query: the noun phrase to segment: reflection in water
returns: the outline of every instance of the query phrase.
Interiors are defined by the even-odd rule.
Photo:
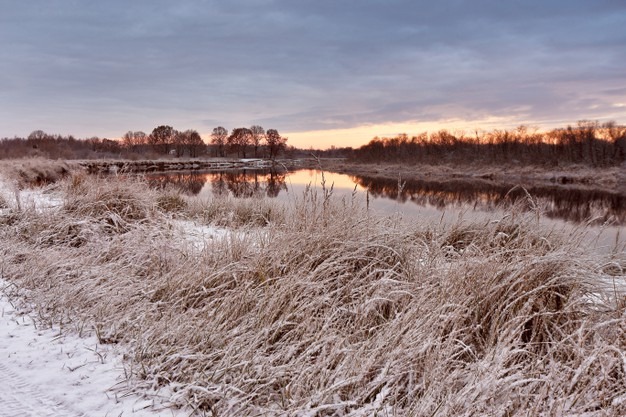
[[[238,198],[267,196],[272,198],[278,196],[281,190],[288,190],[285,181],[286,173],[273,170],[265,171],[256,170],[248,171],[238,171],[232,170],[208,174],[212,187],[212,193],[216,196],[224,196],[230,194]]]
[[[424,207],[434,207],[440,210],[463,209],[472,208],[484,211],[493,211],[500,207],[506,207],[517,202],[527,206],[538,205],[547,217],[577,222],[586,222],[592,219],[597,224],[608,222],[619,225],[626,225],[626,196],[603,191],[546,186],[529,187],[525,189],[508,184],[495,184],[480,180],[473,181],[463,180],[439,181],[408,180],[399,185],[397,180],[388,180],[363,176],[349,177],[345,175],[330,173],[326,178],[328,184],[333,183],[336,189],[338,184],[347,190],[352,188],[348,184],[358,184],[363,191],[368,190],[370,196],[391,199],[401,202],[408,202]],[[162,173],[145,176],[151,184],[156,187],[175,186],[190,195],[198,195],[205,187],[213,196],[256,197],[277,197],[282,192],[300,191],[304,183],[313,183],[322,179],[313,171],[304,171],[294,172],[270,170],[226,170],[208,172]],[[291,185],[287,188],[287,179]],[[302,176],[304,181],[297,181]]]
[[[145,177],[151,187],[161,189],[171,186],[180,190],[189,195],[197,195],[202,189],[206,181],[206,180],[196,173],[182,172],[175,171],[177,172],[171,172],[156,174],[147,174]]]
[[[508,184],[495,184],[482,181],[466,181],[460,180],[443,182],[414,180],[399,185],[398,181],[359,176],[355,176],[354,182],[367,189],[372,196],[393,199],[404,202],[410,201],[421,206],[431,205],[441,210],[453,207],[461,208],[470,207],[490,212],[498,207],[506,207],[517,202],[523,202],[528,208],[535,204],[539,206],[547,217],[577,222],[586,222],[592,220],[594,224],[610,223],[622,225],[626,223],[626,196],[604,191],[581,189],[570,189],[551,186],[540,186],[523,188]],[[532,203],[527,196],[532,196]]]
[[[272,197],[277,197],[281,190],[287,191],[285,179],[288,172],[279,172],[275,170],[229,170],[225,171],[201,172],[170,172],[146,175],[146,179],[151,186],[158,188],[163,188],[167,186],[174,186],[189,195],[198,195],[208,182],[211,186],[211,191],[214,196],[219,197],[231,195],[238,198],[267,196]]]

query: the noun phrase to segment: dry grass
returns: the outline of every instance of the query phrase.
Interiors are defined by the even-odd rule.
[[[201,251],[186,243],[171,221],[170,197],[146,189],[141,182],[104,181],[87,178],[64,181],[65,204],[57,211],[21,210],[4,217],[0,226],[0,252],[2,277],[13,282],[43,322],[77,332],[95,331],[103,342],[128,344],[127,372],[143,389],[170,385],[175,402],[192,405],[199,415],[398,416],[496,415],[501,416],[554,415],[612,416],[626,413],[626,307],[621,292],[605,290],[606,281],[624,282],[626,257],[622,249],[608,259],[586,252],[578,239],[542,230],[533,217],[515,212],[486,224],[407,225],[394,218],[375,218],[353,200],[336,201],[328,194],[307,193],[286,207],[263,200],[218,200],[202,203],[174,204],[177,215],[240,229],[223,238],[208,241]]]
[[[404,180],[418,180],[447,181],[466,178],[475,181],[485,180],[500,183],[524,184],[528,186],[536,186],[547,185],[609,191],[613,192],[626,193],[626,174],[623,166],[595,168],[586,165],[544,166],[517,164],[487,164],[479,162],[469,162],[465,165],[443,163],[434,165],[409,163],[405,164],[388,162],[376,163],[359,163],[329,158],[322,161],[324,169],[345,174],[393,180],[398,178],[399,173]]]
[[[188,205],[186,210],[188,215],[204,224],[210,224],[223,227],[232,227],[237,228],[246,227],[265,226],[283,223],[285,216],[285,212],[284,208],[267,199],[254,197],[250,198],[243,198],[239,199],[229,196],[206,200],[192,200]]]
[[[54,183],[66,177],[73,171],[78,169],[77,165],[69,163],[65,161],[57,161],[40,158],[21,159],[0,161],[0,175],[10,182],[15,184],[20,189],[45,185]]]

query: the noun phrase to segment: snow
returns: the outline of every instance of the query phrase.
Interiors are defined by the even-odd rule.
[[[227,229],[207,225],[203,225],[191,220],[176,219],[172,219],[171,222],[179,231],[182,238],[194,248],[198,250],[204,249],[208,241],[213,240],[218,240],[227,236],[229,232]]]
[[[63,202],[59,194],[54,191],[54,186],[39,188],[29,188],[20,190],[14,185],[10,185],[5,182],[0,180],[0,198],[6,202],[11,208],[34,209],[40,211],[60,207]]]
[[[83,337],[54,328],[42,328],[29,316],[20,314],[3,294],[8,284],[0,278],[0,382],[0,417],[48,416],[53,417],[122,417],[126,416],[141,417],[165,417],[188,416],[191,411],[171,408],[164,398],[169,398],[169,392],[142,397],[130,393],[130,386],[124,375],[122,362],[123,348],[116,345],[100,345],[95,336]]]

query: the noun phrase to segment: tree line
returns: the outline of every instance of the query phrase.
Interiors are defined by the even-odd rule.
[[[220,126],[213,129],[211,136],[211,142],[215,147],[215,156],[224,156],[227,151],[235,152],[239,156],[246,158],[246,150],[254,150],[254,157],[258,157],[261,148],[265,148],[267,157],[273,159],[286,148],[287,138],[280,135],[276,129],[268,129],[267,133],[262,126],[254,125],[249,128],[234,128],[229,136],[226,129]]]
[[[29,157],[34,156],[69,159],[114,158],[146,159],[164,156],[262,157],[275,158],[281,154],[293,157],[306,157],[314,154],[320,157],[346,157],[358,162],[453,163],[518,163],[532,165],[584,164],[597,167],[618,165],[626,161],[626,126],[611,122],[602,123],[583,120],[574,125],[542,132],[524,125],[512,130],[475,131],[470,134],[445,130],[411,136],[401,134],[394,137],[376,137],[367,144],[355,149],[348,147],[332,147],[326,150],[302,150],[287,146],[287,138],[280,135],[276,129],[264,130],[261,126],[241,127],[229,131],[220,125],[211,132],[209,143],[205,143],[196,130],[178,131],[168,125],[156,126],[149,135],[141,131],[130,131],[124,134],[121,140],[103,139],[97,137],[78,139],[72,136],[51,135],[40,130],[33,131],[27,138],[0,138],[0,159]]]
[[[213,156],[223,157],[235,154],[236,156],[245,158],[253,153],[254,157],[267,157],[273,159],[286,149],[287,138],[280,135],[276,129],[268,129],[267,133],[260,125],[254,125],[249,128],[242,127],[233,129],[230,134],[227,129],[221,126],[214,128],[211,134],[210,145],[205,144],[197,131],[191,130],[180,132],[168,125],[157,126],[149,135],[141,131],[134,132],[130,131],[124,134],[121,143],[126,149],[139,150],[147,147],[161,154],[172,154],[178,157],[185,156],[196,157],[203,153],[207,154],[213,150]]]
[[[212,130],[210,143],[205,143],[198,132],[192,129],[179,131],[168,125],[156,126],[149,135],[142,131],[128,131],[118,140],[94,137],[83,139],[78,139],[71,135],[66,136],[49,134],[41,130],[35,130],[25,138],[16,137],[0,139],[0,159],[39,156],[49,158],[81,159],[100,158],[152,158],[166,155],[177,157],[197,157],[210,155],[218,157],[236,156],[246,158],[247,156],[276,158],[287,149],[287,137],[282,137],[276,129],[269,129],[265,131],[263,127],[256,125],[247,128],[243,127],[234,129],[229,133],[222,125]]]
[[[351,158],[357,161],[366,162],[388,161],[393,162],[424,163],[519,163],[533,165],[583,164],[597,167],[618,165],[626,161],[626,126],[610,122],[602,123],[583,120],[574,125],[542,132],[523,125],[513,130],[494,130],[490,132],[475,131],[469,136],[465,132],[453,133],[445,129],[431,134],[425,133],[410,137],[404,134],[389,138],[376,137],[367,144],[353,151]]]

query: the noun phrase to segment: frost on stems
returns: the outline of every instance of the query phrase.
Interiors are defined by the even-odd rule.
[[[168,189],[168,199],[139,181],[102,181],[89,177],[79,181],[65,180],[59,188],[64,194],[62,209],[43,212],[24,210],[0,221],[0,248],[3,276],[27,294],[44,322],[63,323],[66,330],[96,329],[101,341],[125,344],[130,352],[126,370],[139,389],[170,385],[174,402],[219,415],[564,415],[623,415],[626,411],[624,353],[626,346],[626,314],[623,301],[625,253],[615,253],[610,261],[584,251],[579,240],[543,231],[532,214],[526,215],[511,208],[506,217],[486,224],[400,225],[397,219],[377,217],[360,205],[309,190],[290,203],[250,199],[179,203]],[[191,245],[188,234],[179,227],[182,218],[205,226],[219,224],[224,232]],[[168,206],[158,201],[174,201],[176,220]]]

